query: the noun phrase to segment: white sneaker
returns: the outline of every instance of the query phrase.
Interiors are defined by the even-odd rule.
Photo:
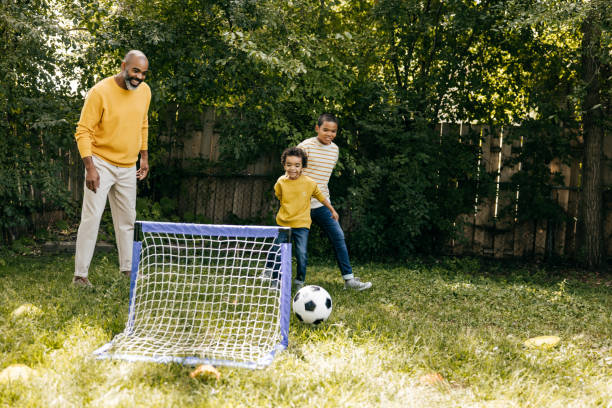
[[[296,279],[293,282],[293,286],[297,292],[299,290],[305,285],[305,283],[304,281],[300,281]]]
[[[370,282],[361,282],[359,278],[355,277],[356,278],[346,280],[345,283],[345,289],[353,289],[359,291],[365,290],[370,288],[373,284]]]

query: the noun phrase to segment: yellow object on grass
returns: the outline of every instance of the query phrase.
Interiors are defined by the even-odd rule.
[[[20,318],[26,316],[33,317],[38,316],[43,314],[42,310],[34,305],[27,303],[23,304],[14,310],[11,314],[11,318],[15,319]]]
[[[33,377],[39,375],[37,371],[25,365],[21,364],[15,364],[7,367],[0,372],[0,383],[5,384],[5,383],[22,381],[23,382],[27,382]]]
[[[552,336],[548,335],[549,336],[540,336],[531,338],[525,341],[524,345],[531,348],[551,348],[556,346],[560,342],[560,338],[556,336]]]

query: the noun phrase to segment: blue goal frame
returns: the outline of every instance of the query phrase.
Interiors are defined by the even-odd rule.
[[[287,242],[280,242],[281,258],[280,280],[281,285],[279,326],[281,339],[274,349],[257,361],[245,362],[201,358],[196,356],[187,357],[149,356],[113,353],[109,352],[113,344],[113,340],[93,352],[97,359],[118,359],[130,361],[144,361],[162,363],[177,363],[187,365],[194,365],[205,364],[241,367],[253,369],[264,368],[272,362],[276,354],[288,347],[289,327],[291,307],[291,279],[292,275],[291,256],[291,229],[286,227],[221,225],[161,222],[137,221],[134,227],[134,236],[132,260],[132,266],[130,274],[129,308],[128,319],[125,331],[128,335],[133,330],[135,309],[134,300],[142,247],[142,234],[147,232],[156,233],[164,233],[206,236],[261,238],[278,238],[281,230],[287,231]]]

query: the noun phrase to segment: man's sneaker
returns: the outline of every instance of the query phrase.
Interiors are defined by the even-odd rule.
[[[359,291],[365,290],[370,288],[373,284],[370,282],[361,282],[359,278],[355,278],[349,279],[345,281],[345,289],[353,289]]]
[[[261,278],[266,279],[271,279],[273,275],[273,269],[265,269],[261,274]]]
[[[74,275],[72,283],[74,286],[81,287],[93,287],[93,286],[87,277],[75,276]]]
[[[122,275],[126,277],[126,278],[130,278],[131,276],[131,271],[127,270],[123,271],[120,271]]]
[[[293,282],[293,286],[297,292],[298,291],[305,285],[305,283],[304,281],[300,281],[296,279]]]

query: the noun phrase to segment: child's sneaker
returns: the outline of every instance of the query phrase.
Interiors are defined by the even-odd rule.
[[[304,281],[300,281],[296,279],[293,281],[293,285],[296,291],[298,291],[303,287],[305,283]]]
[[[373,284],[370,282],[361,282],[359,278],[355,278],[349,279],[345,281],[345,289],[353,289],[359,291],[365,290],[370,288]]]

